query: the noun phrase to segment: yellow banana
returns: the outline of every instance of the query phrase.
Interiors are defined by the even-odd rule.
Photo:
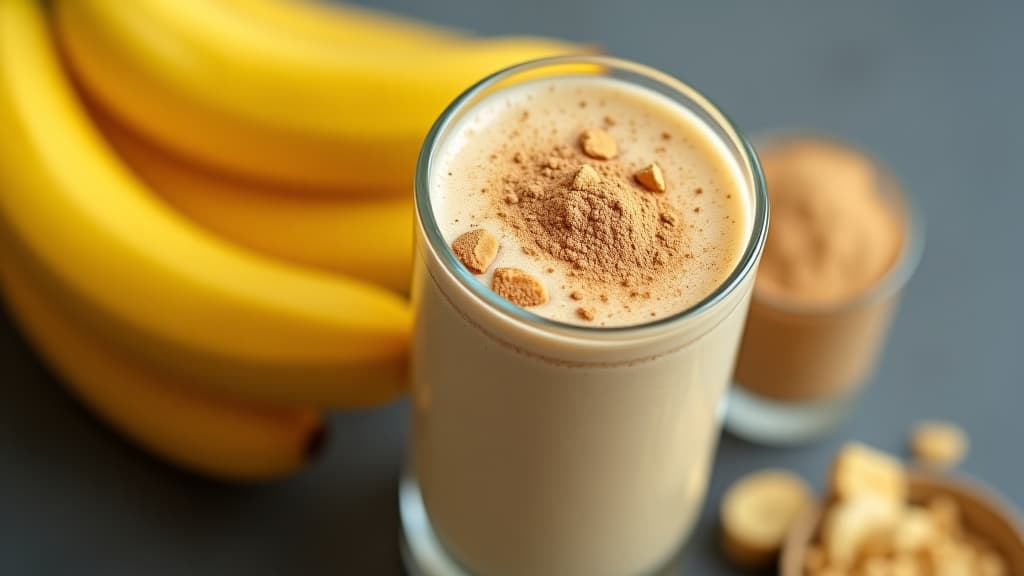
[[[378,50],[398,50],[421,49],[437,44],[449,44],[465,40],[465,36],[448,29],[367,8],[352,5],[314,0],[212,0],[220,2],[230,9],[238,11],[240,16],[249,19],[256,25],[263,25],[277,33],[283,33],[296,42],[312,42],[321,45],[328,44],[347,49],[358,48]]]
[[[3,287],[10,311],[40,354],[78,397],[117,430],[141,446],[177,465],[202,474],[233,480],[258,480],[275,478],[294,473],[306,465],[323,438],[324,430],[321,417],[312,409],[268,407],[202,394],[181,385],[172,378],[103,347],[97,338],[76,326],[42,297],[43,291],[13,265],[14,259],[6,258],[2,262]]]
[[[403,390],[411,317],[407,303],[394,294],[357,281],[285,265],[235,247],[191,224],[149,191],[123,164],[98,133],[65,77],[40,4],[29,0],[0,1],[0,137],[0,217],[11,238],[11,249],[39,268],[42,281],[55,287],[79,320],[154,364],[201,386],[212,386],[256,399],[330,406],[362,406],[387,401]]]
[[[350,275],[382,285],[403,294],[408,293],[412,261],[413,229],[412,198],[354,200],[295,194],[243,182],[192,166],[157,149],[108,118],[99,118],[99,127],[131,168],[157,193],[189,218],[227,239],[262,253],[292,262]]]
[[[70,61],[85,87],[105,109],[155,141],[197,162],[249,178],[341,194],[357,189],[410,194],[418,148],[430,125],[448,102],[473,82],[498,69],[517,62],[576,50],[572,45],[549,40],[517,38],[436,43],[399,50],[368,47],[356,42],[341,47],[337,42],[296,41],[294,34],[276,33],[258,18],[214,0],[57,0],[57,26]],[[382,28],[380,43],[403,38]],[[348,26],[342,13],[338,26]]]

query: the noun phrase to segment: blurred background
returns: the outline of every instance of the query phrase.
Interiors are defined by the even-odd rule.
[[[835,135],[864,147],[890,166],[919,203],[928,226],[925,256],[907,291],[879,369],[853,418],[825,441],[804,448],[768,449],[723,436],[703,517],[687,550],[681,574],[738,574],[717,554],[716,508],[724,488],[744,473],[767,466],[794,468],[820,487],[827,464],[840,443],[853,438],[902,454],[908,429],[919,418],[944,418],[960,423],[971,436],[971,451],[961,470],[980,478],[1019,506],[1024,502],[1024,363],[1024,261],[1017,232],[1024,209],[1024,81],[1019,60],[1024,51],[1024,4],[1010,1],[897,3],[883,1],[657,2],[526,0],[380,0],[363,4],[484,35],[535,34],[599,45],[606,53],[646,63],[683,79],[708,95],[749,135],[803,128]],[[325,455],[303,474],[267,487],[236,487],[194,477],[163,464],[116,437],[65,393],[6,316],[0,320],[0,355],[4,368],[0,422],[0,574],[19,574],[402,574],[397,545],[396,484],[406,444],[407,405],[404,399],[377,410],[335,413]]]

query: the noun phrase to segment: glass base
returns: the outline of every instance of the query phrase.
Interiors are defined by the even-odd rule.
[[[462,568],[444,549],[432,527],[420,494],[419,486],[414,477],[409,474],[403,474],[399,484],[400,544],[400,550],[404,565],[409,576],[470,576],[469,572]]]
[[[850,413],[854,400],[852,396],[847,396],[806,403],[792,403],[770,400],[747,391],[738,384],[734,383],[728,393],[725,427],[733,435],[755,443],[779,446],[801,444],[821,438],[834,430]]]
[[[400,544],[400,551],[404,566],[409,576],[472,576],[470,572],[449,555],[440,542],[432,527],[420,494],[419,486],[414,476],[404,472],[399,484]],[[679,574],[681,569],[685,547],[681,548],[665,565],[650,576],[667,576]]]

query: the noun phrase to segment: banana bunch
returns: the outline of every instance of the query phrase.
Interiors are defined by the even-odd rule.
[[[475,39],[439,28],[355,8],[268,0],[4,0],[0,5],[0,279],[9,310],[43,357],[80,399],[124,435],[163,458],[197,472],[228,479],[269,479],[301,470],[323,442],[325,410],[372,407],[391,400],[405,391],[412,314],[405,298],[412,257],[412,173],[421,139],[447,102],[479,77],[520,60],[570,51],[566,44],[538,39]]]
[[[194,162],[248,179],[339,194],[378,192],[407,195],[412,182],[417,152],[430,125],[454,97],[474,82],[506,65],[568,51],[566,44],[535,39],[473,39],[404,23],[367,25],[365,17],[350,19],[349,9],[287,4],[277,0],[135,0],[129,9],[122,0],[60,0],[56,7],[56,25],[78,79],[105,107],[153,141]]]

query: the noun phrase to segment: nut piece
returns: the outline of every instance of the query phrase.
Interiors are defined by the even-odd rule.
[[[602,160],[607,160],[615,157],[618,152],[617,144],[613,137],[605,131],[600,129],[590,129],[584,131],[580,136],[579,142],[582,149],[586,155],[592,158]]]
[[[492,279],[492,288],[495,293],[522,307],[529,307],[543,304],[548,301],[548,294],[546,288],[537,278],[522,270],[515,268],[497,268]]]
[[[929,547],[938,540],[940,534],[937,526],[929,511],[921,507],[912,506],[905,510],[896,527],[892,537],[891,545],[896,552],[914,554]]]
[[[937,529],[947,536],[960,536],[962,516],[959,504],[951,497],[943,495],[931,499],[927,504],[928,511]]]
[[[1005,561],[1002,557],[990,550],[983,550],[978,552],[976,559],[976,573],[980,576],[1008,576],[1010,573]]]
[[[578,307],[576,310],[577,316],[584,320],[588,321],[592,321],[596,316],[596,310],[592,307]]]
[[[860,443],[853,442],[846,445],[838,454],[833,464],[829,486],[832,494],[837,500],[847,500],[861,497],[870,496],[890,502],[902,504],[906,500],[908,488],[905,473],[901,463],[891,456]]]
[[[589,164],[583,164],[578,170],[573,180],[572,186],[572,190],[590,191],[594,189],[600,184],[601,178],[600,174]]]
[[[905,481],[897,480],[902,474],[898,462],[889,456],[859,444],[850,444],[841,451],[833,468],[832,481],[833,495],[823,516],[813,559],[809,553],[804,565],[807,576],[977,576],[1008,576],[1007,561],[963,520],[958,502],[949,495],[940,494],[921,504],[893,498],[894,493],[906,493]]]
[[[952,423],[942,422],[921,422],[915,426],[910,439],[910,449],[915,459],[920,463],[939,468],[948,468],[956,465],[964,458],[968,449],[968,440],[964,431],[958,426]]]
[[[749,475],[741,479],[729,488],[723,500],[720,512],[723,532],[723,546],[728,556],[739,565],[751,567],[766,566],[774,562],[787,533],[812,500],[811,489],[802,479],[787,471],[781,470],[766,470]]]
[[[816,575],[824,571],[827,566],[827,557],[822,549],[816,545],[811,545],[806,550],[803,563],[805,572],[812,575]]]
[[[471,271],[477,274],[481,274],[489,267],[496,257],[499,247],[497,239],[487,230],[481,228],[468,231],[457,238],[452,244],[452,251],[461,262]]]
[[[651,163],[634,174],[634,179],[647,190],[653,192],[665,192],[666,186],[663,174],[658,164]]]
[[[871,496],[862,496],[858,498],[840,501],[831,507],[823,520],[822,539],[831,566],[835,568],[848,569],[864,551],[876,544],[890,541],[899,520],[901,508],[903,504]]]

